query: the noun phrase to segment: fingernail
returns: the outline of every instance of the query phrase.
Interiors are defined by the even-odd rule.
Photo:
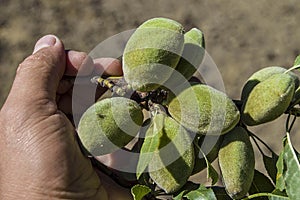
[[[58,40],[58,38],[56,36],[52,35],[46,35],[39,39],[35,45],[33,52],[33,54],[37,52],[39,50],[46,47],[54,46]]]

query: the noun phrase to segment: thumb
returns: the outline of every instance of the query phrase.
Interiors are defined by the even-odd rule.
[[[37,41],[34,49],[34,53],[25,59],[19,66],[17,70],[16,76],[11,90],[9,99],[12,95],[14,100],[19,99],[23,102],[33,103],[40,100],[46,100],[55,101],[56,96],[56,92],[59,82],[63,75],[65,70],[66,61],[66,57],[63,44],[56,36],[50,35],[46,35]]]

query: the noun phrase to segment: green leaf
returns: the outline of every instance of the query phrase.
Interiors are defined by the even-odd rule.
[[[217,182],[219,178],[219,177],[218,173],[207,159],[206,158],[207,166],[207,177],[212,179],[212,185],[215,185]]]
[[[277,155],[274,153],[272,153],[272,157],[269,157],[263,154],[263,161],[268,174],[272,180],[274,184],[275,182],[276,184],[276,177],[277,171],[276,164],[278,159],[278,155]]]
[[[297,157],[299,162],[300,162],[300,156],[299,151],[298,153],[294,147],[294,151]]]
[[[250,194],[269,192],[270,193],[275,189],[274,186],[268,177],[267,177],[262,173],[256,170],[254,172],[254,176],[252,184],[250,188],[249,193]],[[268,198],[263,198],[266,199]]]
[[[286,70],[285,74],[286,73],[293,70],[298,69],[299,71],[300,65],[300,55],[298,55],[295,60],[294,63],[294,65],[290,68],[287,70]]]
[[[219,178],[218,172],[216,171],[207,158],[205,154],[201,149],[202,148],[199,148],[200,147],[196,145],[196,147],[198,147],[204,158],[207,166],[207,178],[211,178],[212,180],[212,185],[215,185],[217,182]]]
[[[210,187],[209,189],[202,185],[201,184],[197,190],[194,190],[190,192],[183,196],[190,200],[217,200],[217,199],[212,189]]]
[[[173,200],[182,200],[183,196],[186,192],[186,190],[182,191],[178,194],[179,195],[173,196]]]
[[[138,185],[140,184],[133,186],[131,189],[131,193],[133,196],[134,200],[142,200],[144,196],[151,192],[151,189],[148,187],[144,185]]]
[[[155,189],[155,185],[151,179],[149,175],[149,173],[141,173],[143,174],[139,177],[138,182],[139,184],[148,186],[150,188],[154,191]]]
[[[276,166],[278,171],[277,176],[276,188],[280,191],[282,191],[286,190],[286,192],[291,199],[295,199],[300,196],[300,192],[299,188],[300,182],[300,166],[298,157],[292,145],[289,134],[288,132],[286,137],[285,137],[283,141],[284,147],[283,151],[281,152]]]
[[[160,136],[158,135],[159,131],[158,131],[161,127],[158,126],[162,126],[163,121],[158,121],[154,122],[154,120],[146,132],[145,137],[145,139],[140,151],[139,160],[137,166],[137,173],[136,171],[137,179],[138,179],[145,170],[147,167],[150,161],[151,161],[155,151],[159,148],[159,140]]]
[[[276,164],[277,169],[276,184],[276,189],[281,190],[279,191],[283,191],[285,188],[285,183],[283,175],[284,171],[284,163],[283,154],[284,152],[282,151],[279,156],[278,160]]]
[[[218,154],[222,140],[223,140],[223,135],[219,136],[209,136],[205,135],[207,136],[198,136],[195,138],[194,138],[195,158],[195,163],[193,171],[192,175],[193,174],[195,174],[201,171],[206,168],[207,168],[207,163],[205,159],[202,155],[204,153],[205,153],[207,160],[211,163],[215,161],[218,156]],[[200,147],[201,145],[201,149],[203,152],[200,157]]]
[[[300,197],[300,191],[299,187],[300,183],[300,166],[298,158],[295,152],[290,139],[289,133],[287,133],[287,143],[285,144],[283,156],[284,158],[284,162],[287,168],[284,174],[284,179],[286,187],[286,191],[288,195],[291,199],[296,199]]]
[[[298,55],[295,60],[294,62],[294,66],[300,65],[300,55]]]

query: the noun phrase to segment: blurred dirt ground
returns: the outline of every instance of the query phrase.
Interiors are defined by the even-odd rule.
[[[66,48],[89,52],[100,42],[111,36],[120,32],[135,28],[147,19],[160,16],[174,19],[183,24],[187,30],[193,27],[198,27],[204,32],[206,41],[206,48],[218,67],[223,78],[227,94],[234,99],[238,99],[244,83],[252,73],[263,67],[275,65],[287,67],[292,65],[295,57],[300,53],[300,3],[295,0],[282,1],[278,0],[264,0],[256,1],[246,0],[242,1],[230,0],[188,0],[182,1],[160,0],[103,0],[99,1],[93,0],[80,0],[76,1],[66,0],[62,1],[58,0],[28,0],[24,1],[16,0],[0,0],[0,108],[7,95],[14,77],[17,65],[32,52],[33,47],[38,38],[49,33],[57,35],[64,41]],[[281,139],[284,134],[284,117],[269,124],[256,127],[252,129],[256,133],[278,152],[281,147]],[[293,133],[293,142],[300,151],[299,126],[296,126]],[[261,169],[261,163],[256,165]]]

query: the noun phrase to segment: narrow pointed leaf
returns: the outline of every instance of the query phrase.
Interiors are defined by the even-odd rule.
[[[212,185],[215,185],[218,181],[219,177],[218,173],[211,164],[211,162],[210,164],[207,160],[208,167],[207,168],[208,173],[208,177],[212,179]]]
[[[294,66],[300,65],[300,55],[298,55],[295,60],[294,62]]]
[[[283,191],[285,188],[285,183],[283,175],[284,171],[284,166],[283,151],[282,151],[279,156],[276,166],[277,167],[276,184],[276,189],[281,190],[279,191]]]
[[[217,200],[215,195],[212,189],[210,187],[209,189],[203,186],[203,185],[199,185],[201,186],[196,190],[194,190],[190,192],[183,196],[190,200]]]
[[[212,180],[212,185],[215,185],[217,182],[219,178],[218,172],[217,172],[208,160],[204,152],[200,149],[199,149],[203,156],[206,162],[207,168],[207,178],[211,178]]]
[[[159,146],[159,137],[157,129],[160,129],[157,126],[164,122],[155,121],[157,122],[152,122],[152,123],[146,132],[145,137],[145,139],[141,149],[138,163],[137,168],[137,178],[139,178],[143,172],[144,172],[147,167],[153,156],[155,151],[157,151],[157,150]]]
[[[173,197],[173,200],[182,200],[183,196],[184,195],[186,191],[184,191],[186,190],[182,191],[177,195]]]
[[[298,158],[295,152],[290,139],[289,133],[287,133],[287,143],[285,144],[283,158],[284,156],[284,161],[287,168],[286,172],[284,174],[284,179],[286,186],[286,191],[288,195],[291,199],[296,199],[300,197],[300,191],[299,187],[300,183],[300,166]]]

